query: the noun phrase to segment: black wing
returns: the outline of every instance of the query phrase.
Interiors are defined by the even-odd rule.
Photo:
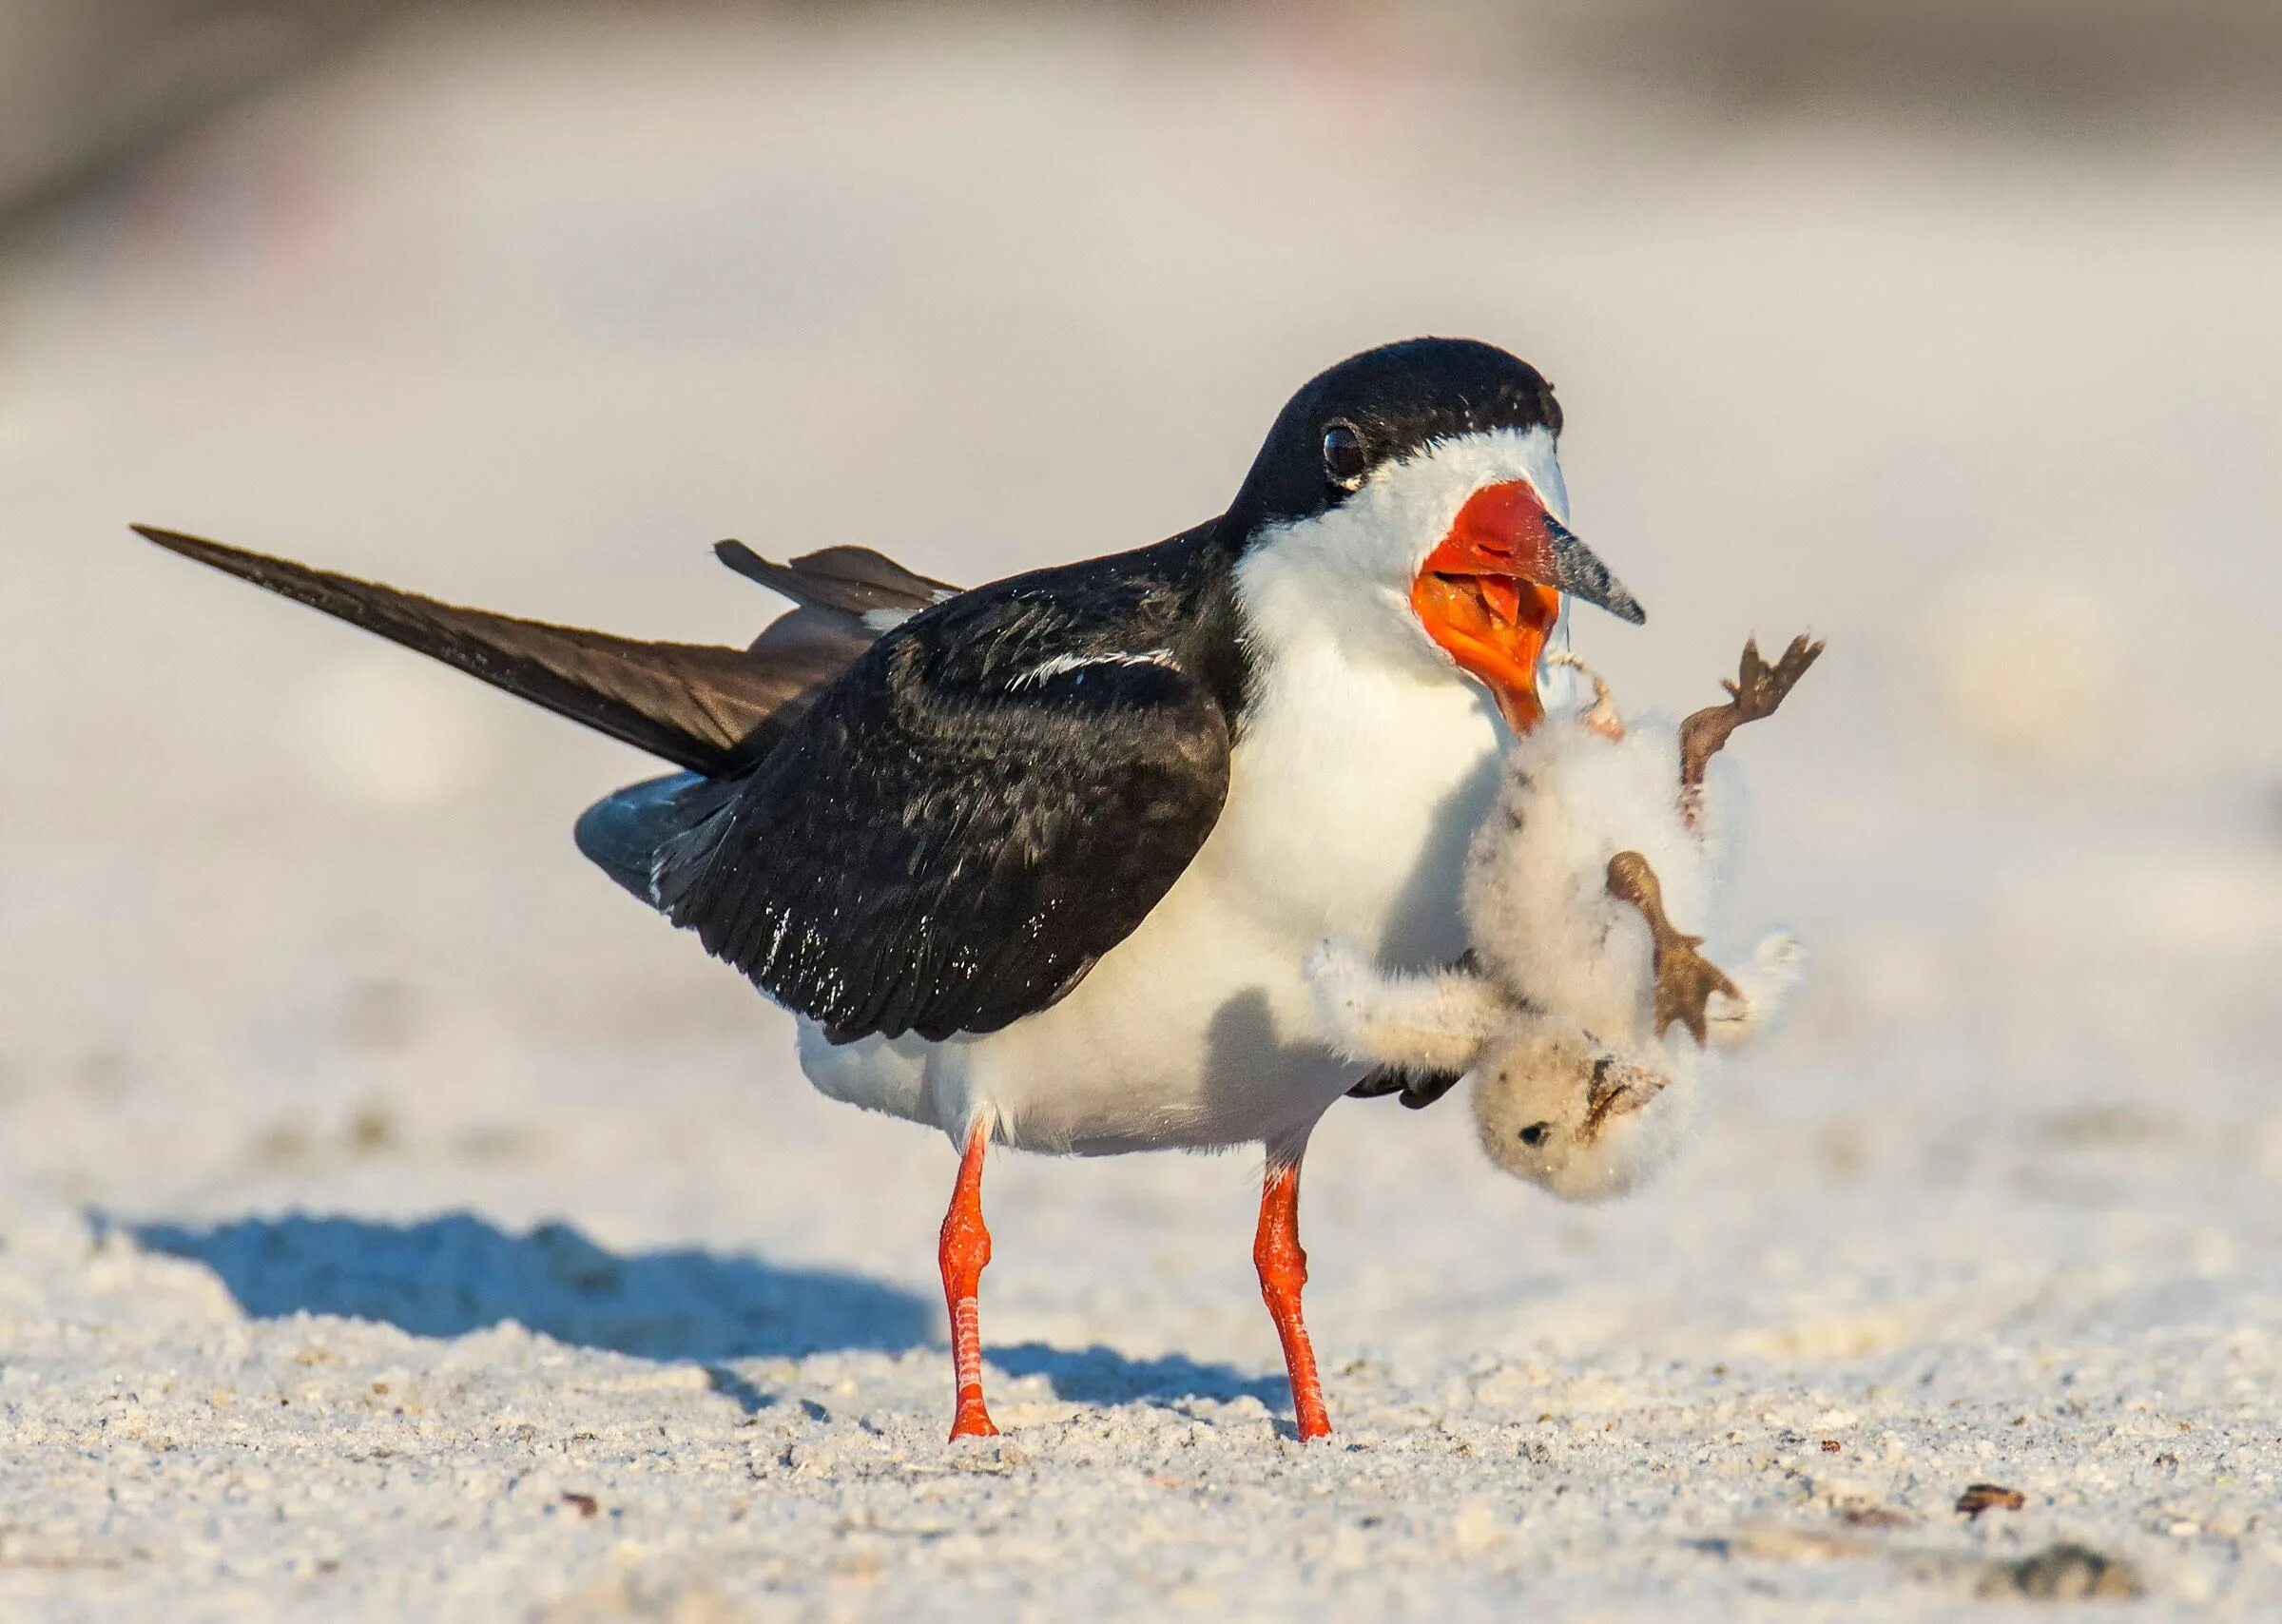
[[[1396,1093],[1407,1109],[1420,1110],[1437,1102],[1462,1079],[1462,1073],[1433,1072],[1412,1073],[1394,1068],[1381,1067],[1368,1073],[1346,1092],[1349,1097],[1375,1098]]]
[[[820,1022],[834,1041],[915,1031],[929,1039],[996,1029],[1054,1003],[1141,922],[1186,868],[1218,818],[1229,777],[1228,689],[1212,652],[1223,645],[1195,590],[1161,573],[1107,560],[965,593],[889,633],[817,702],[749,776],[704,790],[685,829],[663,843],[652,874],[657,905],[782,1003]]]

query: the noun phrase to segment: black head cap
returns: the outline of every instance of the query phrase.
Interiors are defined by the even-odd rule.
[[[1563,421],[1551,386],[1536,369],[1504,350],[1472,339],[1422,338],[1380,346],[1340,362],[1303,386],[1281,412],[1229,511],[1228,536],[1242,538],[1266,522],[1305,518],[1337,506],[1381,464],[1407,456],[1434,440],[1488,430],[1545,428],[1557,437]]]

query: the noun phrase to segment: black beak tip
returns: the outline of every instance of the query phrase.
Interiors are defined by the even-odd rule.
[[[1602,572],[1600,579],[1591,582],[1586,590],[1573,591],[1573,595],[1602,609],[1616,618],[1635,626],[1644,625],[1647,617],[1644,608],[1623,586]]]
[[[1635,626],[1645,624],[1645,610],[1595,553],[1563,524],[1548,518],[1546,524],[1555,561],[1554,582],[1563,592],[1604,609],[1618,618]]]

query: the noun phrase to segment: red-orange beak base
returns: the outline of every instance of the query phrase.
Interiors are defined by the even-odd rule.
[[[1542,714],[1537,687],[1537,664],[1560,609],[1560,590],[1542,582],[1555,573],[1549,515],[1528,481],[1514,480],[1481,487],[1465,501],[1447,533],[1423,562],[1410,590],[1413,609],[1429,636],[1461,667],[1487,686],[1514,732],[1527,732]]]

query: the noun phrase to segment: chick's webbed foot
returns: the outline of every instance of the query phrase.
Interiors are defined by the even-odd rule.
[[[1708,1004],[1715,993],[1739,1000],[1742,995],[1727,975],[1698,951],[1703,938],[1686,935],[1673,925],[1664,909],[1660,884],[1646,859],[1637,852],[1625,851],[1611,860],[1607,872],[1608,893],[1638,909],[1651,930],[1653,947],[1653,1029],[1659,1039],[1675,1020],[1684,1025],[1700,1047],[1708,1039]]]
[[[1699,953],[1701,938],[1680,937],[1673,946],[1656,954],[1654,1012],[1655,1029],[1659,1038],[1676,1019],[1684,1025],[1700,1047],[1707,1042],[1709,1030],[1707,1007],[1713,994],[1739,996],[1731,979],[1714,964]]]
[[[1795,638],[1771,667],[1761,654],[1754,639],[1747,643],[1736,680],[1722,682],[1730,696],[1726,703],[1697,711],[1684,720],[1680,731],[1682,785],[1690,790],[1701,784],[1710,761],[1742,724],[1770,717],[1824,649],[1824,643],[1802,635]]]

